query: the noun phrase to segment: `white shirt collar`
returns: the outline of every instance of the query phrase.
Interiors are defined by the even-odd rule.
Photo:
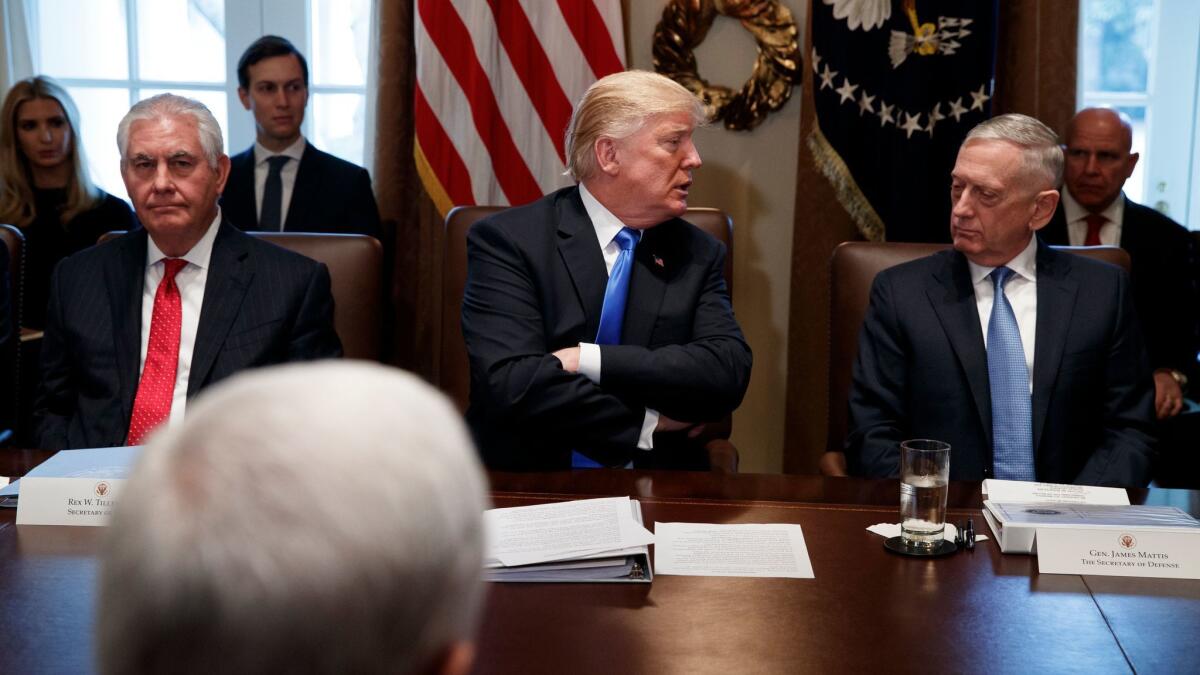
[[[1030,281],[1036,281],[1036,264],[1037,236],[1031,236],[1028,244],[1022,251],[1004,265],[1023,278]],[[986,278],[996,268],[982,266],[968,260],[972,283],[977,284]]]
[[[283,150],[278,152],[273,151],[268,149],[256,140],[254,144],[254,152],[255,164],[261,164],[271,157],[278,155],[284,155],[296,160],[300,160],[306,147],[306,140],[302,134],[295,142]]]
[[[202,237],[187,253],[180,257],[189,263],[200,268],[207,268],[209,264],[216,234],[222,219],[220,207],[218,207],[216,216]],[[151,266],[167,257],[155,243],[152,236],[147,236],[148,243],[147,252],[147,267]]]
[[[1064,185],[1061,192],[1065,219],[1068,224],[1083,220],[1089,213],[1071,194],[1068,188]],[[1119,224],[1123,223],[1123,216],[1125,201],[1125,195],[1123,191],[1100,213],[1110,222]]]
[[[578,186],[585,209],[593,225],[599,244],[602,249],[610,244],[618,232],[626,226],[622,221],[613,214],[590,193],[581,181]],[[639,239],[642,232],[638,231]]]

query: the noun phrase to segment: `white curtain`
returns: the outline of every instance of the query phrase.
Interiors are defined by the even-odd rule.
[[[0,73],[2,92],[6,93],[13,83],[36,74],[34,58],[37,35],[32,28],[36,10],[33,0],[0,0],[0,40],[3,40],[3,48],[0,52]]]
[[[372,177],[376,175],[374,166],[375,146],[377,87],[378,77],[380,4],[379,0],[370,0],[371,29],[368,43],[365,110],[363,134],[363,166],[369,170]]]

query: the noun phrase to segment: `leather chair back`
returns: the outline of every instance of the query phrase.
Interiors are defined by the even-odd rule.
[[[844,475],[845,460],[842,454],[843,444],[848,432],[848,400],[851,384],[851,371],[858,352],[857,341],[869,302],[870,289],[876,275],[887,268],[950,248],[947,244],[864,242],[844,242],[834,250],[831,261],[830,352],[827,453],[820,461],[821,472],[831,475]],[[1084,247],[1055,246],[1054,248],[1116,264],[1129,272],[1130,260],[1125,250],[1112,246]]]
[[[381,340],[383,285],[383,250],[379,241],[367,235],[287,232],[250,232],[248,234],[325,264],[329,270],[335,307],[334,323],[346,358],[379,360],[381,353]],[[100,238],[101,242],[120,236],[123,232],[108,232]]]
[[[464,413],[469,402],[470,376],[469,364],[461,328],[462,301],[467,277],[466,235],[471,225],[482,218],[508,208],[499,206],[462,206],[454,208],[446,217],[445,230],[440,332],[439,369],[439,386]],[[724,243],[727,249],[724,271],[726,284],[732,298],[733,220],[721,209],[697,207],[688,209],[684,218]]]
[[[21,378],[19,342],[23,275],[22,276],[24,236],[18,227],[7,224],[0,224],[0,239],[7,249],[9,258],[8,263],[9,277],[7,285],[9,294],[8,306],[11,313],[10,320],[14,330],[13,341],[6,349],[0,350],[0,371],[4,381],[0,382],[0,446],[6,446],[13,441],[14,431],[9,425],[17,426],[22,421],[23,403],[20,393],[21,389]]]
[[[6,245],[9,257],[9,284],[14,322],[18,322],[21,316],[20,309],[20,303],[22,296],[22,275],[24,236],[20,229],[12,225],[6,224],[0,224],[0,240]]]

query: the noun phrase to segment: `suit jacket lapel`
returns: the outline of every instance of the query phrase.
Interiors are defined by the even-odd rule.
[[[137,387],[140,361],[142,296],[145,277],[148,233],[143,229],[139,229],[123,237],[114,244],[119,254],[110,259],[105,271],[105,281],[109,291],[122,416],[125,421],[130,418]]]
[[[1035,333],[1035,346],[1032,407],[1033,429],[1033,446],[1036,457],[1040,447],[1040,439],[1045,425],[1048,408],[1064,351],[1067,330],[1071,324],[1078,284],[1067,277],[1071,263],[1070,254],[1057,253],[1039,241],[1037,256],[1037,315]]]
[[[575,289],[586,318],[586,334],[582,341],[589,342],[594,340],[599,324],[608,277],[602,253],[598,244],[594,229],[577,190],[571,191],[558,201],[558,249]]]
[[[223,221],[214,242],[193,353],[187,394],[190,398],[207,379],[226,336],[235,319],[239,314],[246,291],[254,274],[253,263],[249,255],[248,236],[235,230],[228,221]]]
[[[635,263],[631,279],[622,330],[622,343],[643,346],[649,345],[656,320],[659,315],[669,278],[680,263],[680,253],[675,250],[669,237],[665,236],[674,223],[665,223],[644,231],[643,236],[635,251]]]
[[[231,199],[221,201],[223,210],[230,206],[240,207],[235,209],[229,209],[225,216],[240,228],[244,230],[257,230],[257,203],[254,185],[255,177],[253,145],[250,149],[232,158],[232,175],[241,176],[237,184],[231,183],[226,186],[226,194]]]
[[[1065,216],[1065,207],[1061,201],[1048,224],[1036,233],[1040,241],[1053,245],[1070,245],[1070,238]]]
[[[315,165],[320,160],[316,155],[317,151],[310,142],[306,142],[304,151],[300,160],[288,208],[287,216],[284,226],[284,231],[300,231],[312,228],[304,226],[304,216],[312,210],[312,202],[320,192],[321,186],[316,184],[319,172]],[[333,196],[338,199],[345,196]]]
[[[990,390],[987,361],[977,305],[966,259],[961,253],[953,252],[946,256],[944,265],[935,272],[933,280],[926,288],[926,293],[941,323],[943,329],[959,361],[969,385],[985,438],[991,439],[992,434],[990,400]]]
[[[1120,198],[1125,199],[1123,221],[1121,224],[1121,234],[1118,246],[1130,252],[1138,250],[1142,242],[1139,237],[1144,230],[1136,225],[1139,218],[1137,210],[1140,207],[1123,196]]]

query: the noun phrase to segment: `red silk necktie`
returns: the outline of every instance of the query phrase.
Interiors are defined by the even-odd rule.
[[[1089,213],[1085,218],[1087,229],[1086,237],[1084,243],[1085,246],[1098,246],[1102,245],[1100,238],[1100,230],[1103,224],[1107,222],[1107,218],[1102,215],[1094,213]]]
[[[169,418],[172,403],[178,362],[181,329],[182,309],[181,295],[175,281],[176,274],[188,263],[182,259],[164,259],[164,276],[156,291],[145,363],[136,394],[126,445],[139,445],[147,433]]]

